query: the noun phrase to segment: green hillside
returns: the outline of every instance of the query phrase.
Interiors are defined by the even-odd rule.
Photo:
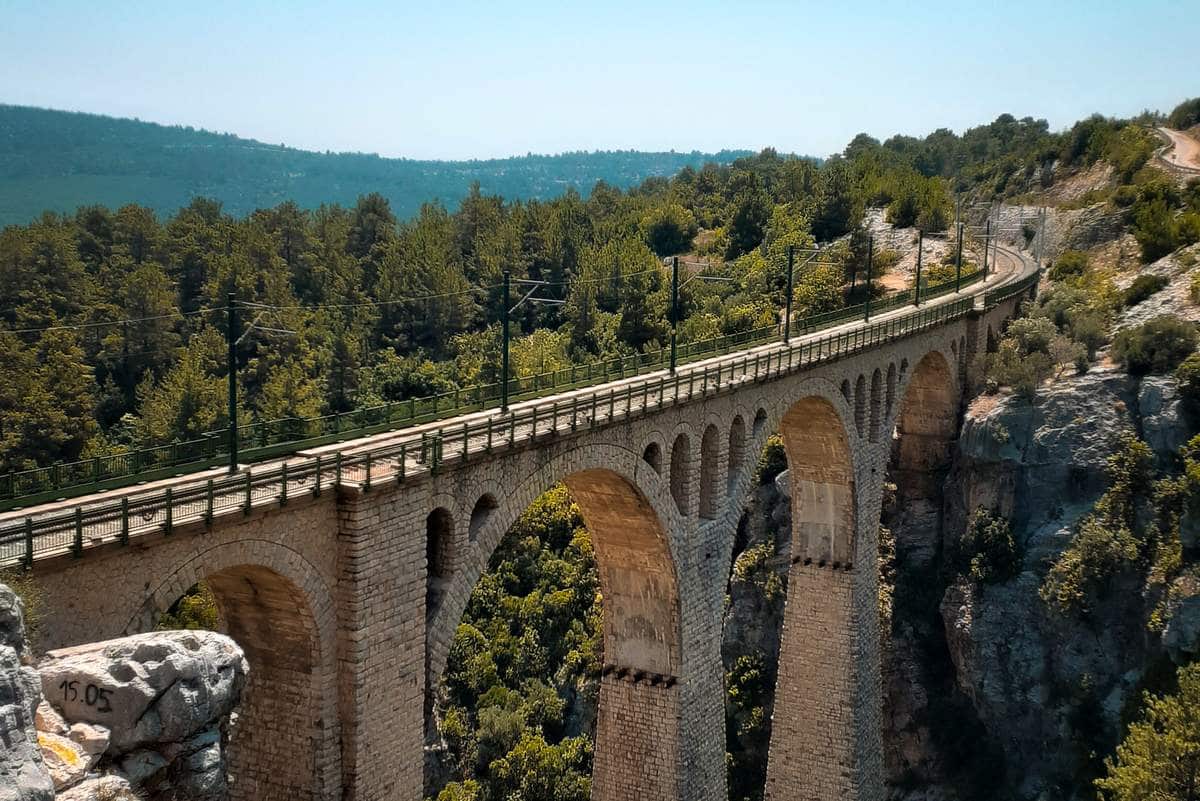
[[[382,158],[373,154],[311,152],[196,129],[94,115],[0,104],[0,225],[28,223],[46,210],[72,212],[79,206],[99,204],[114,208],[131,202],[149,206],[162,216],[173,213],[199,195],[220,200],[225,210],[237,217],[290,200],[308,209],[332,202],[352,207],[359,196],[376,191],[388,198],[394,212],[403,219],[414,215],[425,201],[438,200],[453,208],[477,180],[483,192],[511,198],[542,199],[556,197],[570,187],[586,194],[598,180],[626,189],[652,176],[671,176],[687,165],[698,167],[709,160],[728,164],[747,151],[723,151],[717,154],[625,151],[582,152],[470,161],[427,161]]]

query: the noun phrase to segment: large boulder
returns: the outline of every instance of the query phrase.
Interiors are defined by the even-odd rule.
[[[40,698],[40,688],[37,672],[30,666],[25,634],[23,605],[19,597],[7,586],[0,584],[0,801],[51,801],[54,797],[54,787],[42,757],[34,722]]]
[[[39,666],[43,693],[69,723],[100,724],[108,729],[110,738],[105,752],[112,757],[143,748],[183,742],[228,716],[238,704],[249,668],[241,649],[229,638],[206,631],[165,631],[51,651]]]

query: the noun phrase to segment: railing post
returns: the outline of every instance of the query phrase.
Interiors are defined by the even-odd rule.
[[[503,274],[502,313],[502,360],[500,380],[501,384],[501,411],[507,411],[509,406],[509,374],[510,316],[510,272],[506,269]]]
[[[864,322],[869,322],[870,318],[872,286],[873,258],[873,235],[870,235],[868,245],[868,252],[866,278],[865,284],[866,290],[866,297],[864,307]]]
[[[365,481],[362,490],[365,493],[371,491],[372,469],[372,455],[370,451],[367,451],[365,455]]]
[[[206,486],[206,510],[204,515],[205,525],[210,528],[213,522],[214,504],[214,484],[212,479],[208,479]]]
[[[406,478],[407,446],[407,443],[402,443],[400,457],[399,461],[398,480],[399,483],[403,483]]]
[[[469,441],[469,424],[465,421],[463,424],[463,454],[462,459],[464,463],[468,461]]]
[[[32,517],[26,517],[24,537],[25,541],[25,552],[24,565],[27,570],[32,569],[34,562],[34,546],[33,523]]]
[[[244,492],[244,500],[243,511],[245,515],[250,515],[252,508],[252,477],[249,469],[245,473]]]
[[[962,262],[963,240],[963,235],[964,223],[958,222],[958,239],[956,253],[956,266],[955,293],[959,292],[961,288]]]
[[[280,506],[286,506],[288,499],[288,465],[286,461],[281,465],[281,481]]]
[[[677,343],[678,309],[679,280],[678,269],[678,256],[672,258],[672,267],[671,312],[670,355],[670,372],[675,374],[677,363]]]
[[[335,480],[334,484],[336,489],[342,485],[343,471],[343,456],[341,450],[335,453]]]
[[[790,342],[791,322],[794,287],[793,284],[794,245],[789,245],[787,252],[787,273],[785,307],[783,340],[785,344]]]
[[[83,547],[82,520],[82,507],[76,506],[74,512],[74,540],[71,548],[73,556],[76,558],[82,557]]]
[[[165,513],[164,534],[168,536],[172,533],[173,525],[173,507],[172,488],[168,486],[165,493]]]
[[[236,359],[238,332],[238,320],[236,308],[236,294],[230,291],[227,296],[227,362],[228,382],[229,472],[233,473],[237,471],[238,457],[237,377]]]
[[[121,502],[121,527],[119,540],[122,545],[127,545],[129,541],[129,520],[128,497],[122,497]]]

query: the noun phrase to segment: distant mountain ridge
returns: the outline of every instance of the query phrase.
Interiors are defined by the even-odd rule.
[[[72,212],[81,205],[102,204],[114,208],[131,202],[147,206],[162,215],[172,213],[198,195],[219,199],[227,212],[239,216],[289,200],[309,209],[324,203],[353,204],[359,195],[377,191],[389,199],[394,212],[403,219],[415,214],[424,202],[439,200],[452,209],[477,180],[485,193],[525,199],[544,199],[557,196],[571,186],[586,195],[599,179],[625,189],[653,176],[671,176],[687,165],[698,168],[708,161],[726,164],[752,151],[678,152],[605,151],[523,156],[490,160],[444,161],[383,158],[373,154],[313,152],[181,126],[170,126],[93,114],[0,104],[0,225],[27,223],[45,211]]]

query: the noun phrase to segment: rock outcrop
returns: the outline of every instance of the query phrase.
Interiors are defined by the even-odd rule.
[[[24,640],[20,601],[7,587],[0,587],[0,801],[114,801],[142,798],[152,801],[225,801],[229,794],[225,752],[229,727],[246,681],[248,666],[241,649],[225,635],[201,631],[169,631],[150,633],[49,652],[35,669]]]
[[[1097,369],[1044,387],[1033,403],[1013,397],[980,397],[968,409],[945,494],[938,554],[942,553],[933,623],[915,615],[893,628],[888,689],[892,731],[884,732],[895,798],[990,798],[963,789],[945,768],[963,757],[931,734],[950,722],[947,709],[961,710],[952,723],[972,754],[990,751],[1001,797],[1032,801],[1045,798],[1088,798],[1089,777],[1098,769],[1097,755],[1109,754],[1121,735],[1123,717],[1136,707],[1148,676],[1170,656],[1180,663],[1200,651],[1200,598],[1181,597],[1170,606],[1161,636],[1147,626],[1155,599],[1147,596],[1143,576],[1132,570],[1115,576],[1084,618],[1052,610],[1038,595],[1048,569],[1072,539],[1074,527],[1107,489],[1106,464],[1127,432],[1149,444],[1163,470],[1178,466],[1177,450],[1189,437],[1175,381],[1168,377],[1135,378],[1114,370]],[[981,506],[1009,520],[1023,561],[1015,577],[982,585],[960,576],[948,558],[956,551],[970,515]],[[947,700],[937,715],[930,699]],[[906,783],[920,787],[914,794],[898,789]]]
[[[237,705],[249,670],[241,649],[224,635],[194,631],[167,631],[134,636],[49,652],[39,666],[42,690],[55,713],[70,727],[66,734],[48,733],[65,752],[70,744],[76,745],[80,762],[89,763],[84,773],[96,766],[144,789],[152,799],[180,797],[202,801],[220,801],[228,796],[224,754],[225,740],[224,724]],[[83,777],[71,774],[68,786]]]
[[[5,585],[0,584],[0,801],[49,801],[54,798],[54,787],[41,755],[34,716],[40,700],[40,684],[36,670],[31,666],[25,635],[23,604],[19,597]]]

